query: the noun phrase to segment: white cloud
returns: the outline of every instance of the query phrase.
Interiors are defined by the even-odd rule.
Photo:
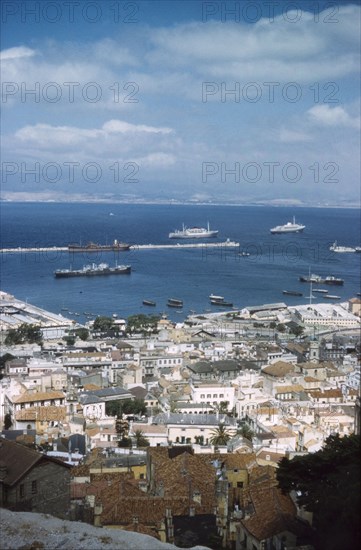
[[[284,128],[281,128],[280,132],[279,133],[279,138],[281,142],[288,143],[307,142],[312,140],[312,137],[308,134],[304,132],[300,131],[292,130]]]
[[[360,118],[352,118],[343,107],[340,106],[332,107],[326,104],[327,105],[316,105],[308,110],[308,115],[311,120],[317,124],[328,126],[340,126],[354,128],[360,128]]]
[[[103,130],[108,133],[123,133],[136,132],[153,133],[168,134],[172,132],[172,128],[160,127],[155,127],[144,125],[135,125],[124,121],[118,120],[110,120],[102,126]]]
[[[145,156],[146,157],[135,158],[134,162],[139,163],[143,167],[168,167],[173,165],[176,161],[176,157],[172,154],[165,153],[161,152],[156,152]]]
[[[31,57],[35,55],[35,51],[29,48],[21,46],[17,47],[15,47],[0,51],[0,61],[14,60],[22,58],[27,58]]]

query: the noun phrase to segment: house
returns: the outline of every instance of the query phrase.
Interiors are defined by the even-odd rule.
[[[349,311],[351,313],[360,317],[361,317],[361,299],[359,298],[353,297],[355,298],[352,298],[348,301]]]
[[[70,505],[70,466],[54,458],[42,454],[19,443],[0,438],[0,506],[16,511],[26,511],[50,514],[65,519]]]
[[[296,508],[289,495],[283,495],[281,491],[271,480],[252,483],[244,490],[241,508],[244,519],[240,520],[237,530],[237,542],[246,550],[260,550],[266,548],[301,548],[308,544],[311,538],[311,527],[297,518]]]
[[[226,384],[223,385],[214,381],[213,383],[203,383],[191,384],[191,390],[192,402],[199,405],[201,408],[203,405],[206,410],[208,405],[216,408],[223,404],[229,412],[233,409],[235,402],[235,388]]]
[[[52,406],[61,406],[65,405],[65,394],[61,391],[53,391],[39,392],[28,390],[30,391],[25,391],[19,395],[5,395],[4,405],[5,411],[13,417],[15,416],[16,412],[25,409]]]
[[[270,395],[274,395],[275,388],[276,384],[278,386],[287,381],[287,377],[295,371],[295,366],[290,363],[282,361],[278,361],[262,369],[261,374],[263,378],[263,388],[265,393]]]
[[[162,424],[167,426],[168,434],[168,441],[177,444],[185,444],[189,445],[193,443],[199,443],[200,445],[209,444],[210,440],[220,424],[223,424],[230,435],[236,434],[236,420],[225,415],[211,414],[188,414],[168,413],[166,414],[158,414],[153,419],[153,424]]]

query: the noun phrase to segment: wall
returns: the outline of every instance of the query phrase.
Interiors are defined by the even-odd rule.
[[[33,468],[16,486],[8,490],[6,507],[11,509],[50,514],[62,518],[66,518],[70,507],[70,469],[44,460]],[[24,485],[24,497],[20,496],[20,485]],[[32,492],[32,483],[36,481],[36,492]]]

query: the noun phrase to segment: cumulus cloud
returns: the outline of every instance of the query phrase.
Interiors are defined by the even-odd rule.
[[[31,57],[35,55],[35,51],[27,47],[21,46],[17,47],[13,47],[5,50],[0,51],[0,61],[14,60],[22,58],[27,58]]]
[[[102,127],[105,132],[112,133],[121,133],[138,132],[153,133],[168,134],[172,132],[172,128],[160,127],[156,127],[144,125],[137,125],[129,123],[124,121],[118,120],[111,120],[106,122]]]
[[[354,128],[360,128],[360,118],[352,118],[344,108],[340,106],[332,107],[326,104],[327,105],[316,105],[310,109],[309,108],[308,114],[310,118],[314,123],[326,126],[340,126]]]
[[[307,142],[312,140],[312,136],[304,132],[300,131],[292,130],[284,128],[281,128],[279,134],[279,138],[281,142],[288,143]]]

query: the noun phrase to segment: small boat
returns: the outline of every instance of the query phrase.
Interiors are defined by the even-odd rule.
[[[335,295],[326,294],[322,297],[325,299],[338,300],[340,299],[340,296]]]
[[[283,290],[282,292],[284,295],[299,296],[303,296],[303,293],[302,293],[298,291],[287,290]]]
[[[222,306],[229,307],[233,307],[233,304],[230,302],[225,301],[224,297],[211,294],[209,297],[210,301],[212,305]]]
[[[351,247],[341,246],[337,245],[337,241],[335,241],[329,248],[329,250],[338,253],[353,253],[356,251],[355,248]]]
[[[327,289],[323,289],[313,288],[313,292],[327,294],[328,292],[328,290]]]
[[[178,299],[170,298],[172,299],[168,299],[167,306],[169,307],[178,308],[182,308],[183,306],[183,301]]]
[[[361,253],[361,246],[356,246],[354,250],[356,253]]]
[[[211,294],[209,297],[211,303],[214,304],[222,303],[224,302],[224,298],[223,296],[219,296]]]
[[[154,301],[148,300],[144,300],[142,301],[143,305],[155,307],[153,306],[156,306],[156,302]]]

